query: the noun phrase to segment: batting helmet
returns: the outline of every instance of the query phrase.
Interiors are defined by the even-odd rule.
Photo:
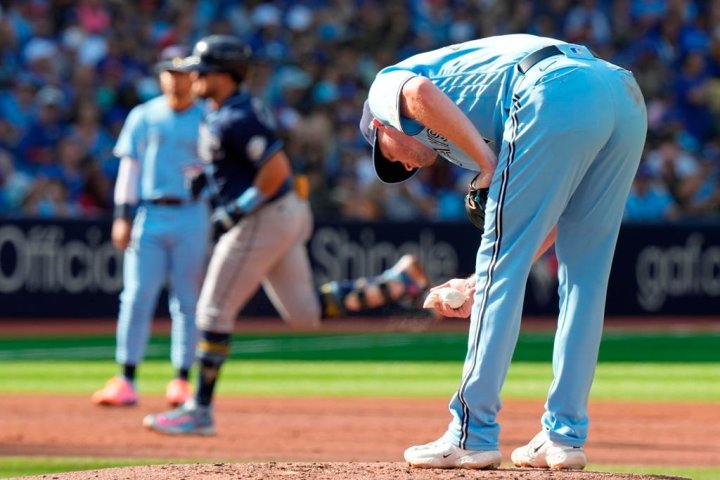
[[[241,82],[246,76],[251,53],[250,47],[236,37],[225,35],[210,35],[201,39],[195,44],[192,54],[184,63],[187,69],[205,73],[219,72],[231,74],[237,82]]]

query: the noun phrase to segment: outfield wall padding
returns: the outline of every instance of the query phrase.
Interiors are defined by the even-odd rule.
[[[118,305],[118,296],[122,286],[122,253],[114,249],[110,241],[110,221],[10,220],[0,222],[0,318],[21,317],[115,317]],[[612,270],[606,311],[608,315],[656,316],[661,315],[716,315],[720,310],[720,228],[714,225],[694,224],[671,225],[627,224],[621,230]],[[314,234],[308,246],[317,284],[332,279],[351,278],[376,274],[394,262],[403,253],[414,253],[420,257],[432,282],[437,283],[452,277],[469,275],[474,270],[475,254],[480,237],[477,229],[466,223],[393,223],[317,222]],[[533,268],[528,280],[524,312],[528,315],[551,315],[557,313],[557,260],[551,250]],[[273,310],[266,297],[260,292],[242,312],[247,315],[273,315]],[[162,294],[157,314],[167,315],[166,294]]]

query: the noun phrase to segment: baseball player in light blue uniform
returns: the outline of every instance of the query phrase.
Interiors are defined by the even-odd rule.
[[[475,294],[457,310],[439,300],[435,309],[447,316],[471,316],[468,349],[460,385],[450,404],[452,419],[445,435],[435,442],[409,448],[404,455],[409,464],[422,467],[469,468],[496,468],[502,459],[498,448],[500,393],[518,337],[526,282],[533,260],[555,241],[559,267],[560,310],[553,357],[554,380],[550,388],[539,434],[529,444],[514,451],[511,460],[518,466],[564,469],[584,468],[588,423],[587,405],[601,338],[608,276],[626,199],[641,156],[647,127],[645,104],[632,73],[596,57],[586,47],[529,35],[507,35],[476,40],[420,54],[380,71],[371,87],[360,128],[374,148],[375,173],[388,184],[406,180],[420,167],[431,165],[439,157],[478,172],[477,187],[489,187],[482,240],[477,255],[475,275],[469,279],[454,279],[441,286]]]
[[[204,111],[192,96],[190,75],[181,70],[177,62],[185,52],[172,51],[164,53],[164,57],[177,53],[176,60],[167,57],[158,66],[163,95],[134,108],[126,120],[114,150],[115,155],[122,159],[115,190],[116,218],[113,224],[113,243],[124,251],[124,287],[121,294],[117,334],[116,360],[122,367],[122,376],[112,378],[105,387],[93,396],[94,403],[108,405],[127,405],[136,403],[137,397],[134,386],[135,369],[142,359],[149,339],[151,322],[162,286],[169,280],[169,308],[172,319],[171,346],[171,361],[178,375],[167,387],[166,396],[169,403],[176,405],[184,402],[192,393],[186,378],[194,360],[196,338],[195,311],[206,260],[209,236],[208,209],[206,203],[192,198],[186,184],[186,176],[202,168],[197,155],[198,130]],[[137,211],[131,226],[130,219],[135,206]]]

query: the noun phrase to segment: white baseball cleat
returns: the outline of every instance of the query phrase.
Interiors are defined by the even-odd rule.
[[[547,468],[558,470],[581,470],[586,466],[587,460],[582,447],[576,447],[559,444],[550,440],[547,432],[541,431],[527,445],[518,448],[513,451],[511,455],[511,459],[515,466],[522,467]]]
[[[501,454],[498,450],[482,451],[462,449],[454,445],[444,438],[426,444],[410,447],[404,453],[405,460],[413,467],[426,468],[454,468],[477,469],[495,469],[501,464],[502,458]]]

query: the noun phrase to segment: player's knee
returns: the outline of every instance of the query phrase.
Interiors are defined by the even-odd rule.
[[[289,314],[284,318],[285,322],[292,328],[298,330],[315,330],[321,327],[322,322],[321,319],[321,310],[318,304],[303,306],[305,307]]]
[[[177,323],[179,325],[186,325],[190,328],[195,329],[197,325],[196,314],[194,309],[175,309],[171,308],[169,313],[173,323]]]
[[[154,305],[155,297],[151,292],[150,289],[144,289],[137,287],[124,287],[120,295],[120,303],[129,308],[135,308],[138,306]]]
[[[194,320],[196,313],[196,304],[194,299],[178,299],[170,302],[170,312],[172,317],[185,318],[191,318]]]
[[[232,316],[215,307],[207,305],[201,303],[197,305],[196,324],[198,330],[203,331],[224,332],[228,333],[232,331],[234,322]]]

